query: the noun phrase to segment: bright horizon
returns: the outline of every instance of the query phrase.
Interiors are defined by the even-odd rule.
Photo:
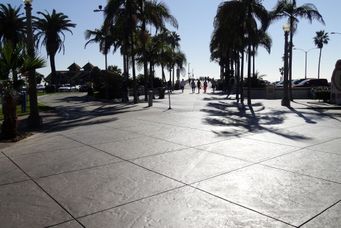
[[[219,78],[219,64],[210,61],[210,55],[209,48],[210,40],[213,29],[213,21],[219,4],[224,1],[218,0],[164,0],[171,12],[176,18],[179,24],[179,28],[177,31],[181,38],[181,49],[186,55],[188,63],[190,63],[190,71],[193,71],[196,78],[203,76],[207,76]],[[64,70],[74,62],[83,67],[88,61],[102,69],[104,68],[104,57],[99,51],[98,44],[89,44],[85,50],[84,47],[86,41],[84,37],[85,30],[99,28],[103,20],[103,14],[92,12],[100,5],[106,6],[106,0],[81,0],[68,1],[66,0],[52,1],[34,0],[32,4],[34,16],[37,11],[46,11],[51,12],[53,8],[58,12],[62,12],[68,16],[72,22],[78,24],[73,31],[73,35],[66,33],[65,46],[65,55],[59,52],[56,56],[56,66],[57,70]],[[324,30],[329,33],[330,40],[329,44],[325,45],[322,51],[321,72],[321,78],[327,78],[329,82],[335,63],[341,56],[341,35],[333,35],[329,32],[341,32],[341,26],[335,18],[339,16],[337,11],[341,8],[341,2],[333,0],[322,1],[314,0],[306,0],[308,1],[297,0],[297,6],[301,5],[305,3],[311,3],[316,6],[326,22],[325,26],[316,21],[311,24],[305,19],[300,19],[298,26],[298,30],[294,37],[294,44],[296,48],[307,50],[314,48],[313,38],[316,31]],[[282,26],[287,20],[273,22],[268,31],[273,41],[273,44],[270,55],[264,49],[260,48],[259,49],[256,61],[256,68],[259,73],[267,76],[263,78],[269,81],[278,81],[280,78],[279,68],[283,65],[282,61],[284,42],[284,37]],[[305,73],[304,66],[304,51],[294,50],[293,59],[293,78],[303,78]],[[308,68],[307,73],[308,77],[317,77],[317,70],[319,50],[311,50],[308,54]],[[118,51],[117,53],[108,55],[108,65],[116,65],[122,68],[122,59]],[[50,72],[50,65],[45,51],[45,47],[42,47],[39,54],[47,60],[47,67],[37,70],[47,76]],[[1,0],[1,3],[17,6],[23,5],[21,0]],[[271,0],[264,0],[263,3],[268,10],[272,9],[277,1]],[[160,78],[160,71],[155,72]],[[187,73],[188,65],[184,78],[187,78]],[[168,29],[173,30],[170,25]]]

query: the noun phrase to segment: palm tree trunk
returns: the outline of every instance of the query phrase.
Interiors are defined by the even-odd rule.
[[[162,76],[163,83],[164,82],[166,82],[166,78],[164,70],[164,66],[162,62],[161,64]]]
[[[248,105],[251,105],[251,46],[249,43],[248,48],[248,82],[247,97],[247,101]]]
[[[254,79],[256,77],[255,62],[255,58],[256,54],[255,49],[255,45],[253,45],[252,48],[253,49],[252,52],[252,61],[253,59],[252,67],[253,71],[252,69],[252,75]]]
[[[50,59],[51,73],[51,81],[53,86],[54,84],[55,89],[57,90],[59,82],[58,84],[58,82],[56,73],[55,60],[55,55],[51,54],[50,53],[50,57],[49,61]]]
[[[172,70],[172,88],[176,87],[175,86],[175,68],[173,65]]]
[[[240,62],[239,53],[236,53],[236,59],[235,63],[236,75],[236,82],[237,80],[236,89],[236,100],[238,104],[240,100]]]
[[[128,86],[128,80],[129,76],[128,67],[128,58],[126,54],[123,54],[123,74],[124,76],[122,88],[122,102],[126,103],[127,102],[129,101]]]
[[[241,99],[241,103],[244,104],[244,90],[243,86],[244,82],[244,66],[245,58],[244,49],[242,52],[241,67],[240,83],[240,91]]]
[[[12,139],[16,137],[17,136],[16,125],[17,118],[16,113],[16,105],[15,98],[11,92],[10,93],[6,93],[3,97],[2,110],[4,118],[1,128],[1,137],[5,139]]]
[[[321,60],[322,48],[320,48],[319,56],[318,69],[318,80],[320,77],[320,68]]]

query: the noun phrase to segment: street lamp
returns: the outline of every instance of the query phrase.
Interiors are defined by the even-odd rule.
[[[105,10],[102,9],[102,5],[98,5],[98,9],[95,9],[92,11],[97,12],[101,12]]]
[[[33,127],[37,127],[41,126],[42,122],[42,120],[40,116],[39,115],[37,97],[36,81],[35,74],[35,70],[33,69],[28,71],[28,77],[29,89],[28,89],[30,105],[30,113],[28,118],[30,126]],[[26,39],[27,51],[30,58],[34,58],[35,56],[34,44],[32,26],[32,1],[34,0],[23,0],[24,4],[25,4],[26,18]]]
[[[103,29],[105,29],[104,46],[105,49],[107,48],[106,42],[108,38],[108,33],[106,28]],[[93,12],[104,12],[102,5],[98,5],[98,9],[94,9]],[[105,57],[105,71],[107,71],[107,50],[105,50],[105,54],[104,53]]]
[[[299,48],[294,48],[294,50],[299,50],[304,52],[305,54],[305,80],[307,77],[307,55],[309,51],[310,53],[310,51],[318,48],[312,48],[308,50],[306,50]]]
[[[339,32],[332,32],[329,34],[336,34],[341,35],[341,33]]]
[[[284,51],[284,75],[283,92],[284,92],[283,97],[281,103],[282,106],[290,107],[290,101],[288,91],[289,87],[288,78],[288,60],[289,62],[288,55],[288,50],[289,52],[288,45],[288,37],[290,30],[290,26],[289,24],[285,24],[284,26],[283,24],[284,38],[285,36]]]

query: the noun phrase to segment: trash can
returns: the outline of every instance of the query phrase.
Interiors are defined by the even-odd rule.
[[[148,105],[149,107],[153,106],[153,92],[154,91],[150,90],[148,92]]]

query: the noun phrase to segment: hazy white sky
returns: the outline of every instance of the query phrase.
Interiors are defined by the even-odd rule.
[[[179,28],[177,32],[181,35],[181,48],[185,53],[191,69],[196,77],[203,76],[219,77],[219,66],[215,63],[210,62],[209,44],[213,28],[213,22],[218,6],[222,1],[220,0],[162,0],[167,4],[170,9],[172,14],[176,17],[179,23]],[[64,70],[71,64],[75,62],[81,66],[85,65],[89,61],[93,64],[98,66],[104,69],[104,57],[99,53],[97,44],[89,45],[84,49],[85,40],[83,32],[87,29],[94,29],[99,27],[103,19],[103,13],[94,13],[93,11],[99,4],[105,5],[107,0],[33,0],[33,15],[38,11],[46,10],[50,12],[54,9],[68,15],[77,26],[73,31],[73,35],[66,33],[65,54],[59,53],[56,58],[56,65],[58,70]],[[316,31],[323,30],[330,33],[332,31],[341,32],[340,15],[341,1],[335,0],[297,0],[297,5],[301,5],[305,3],[312,3],[317,7],[324,18],[327,26],[324,26],[318,22],[308,23],[305,19],[301,19],[294,40],[295,47],[307,50],[314,47],[313,39]],[[278,70],[282,64],[284,37],[282,29],[285,20],[275,22],[271,25],[268,31],[273,40],[271,55],[260,47],[256,62],[256,67],[259,72],[266,75],[265,79],[272,81],[279,80],[280,75]],[[336,60],[341,58],[341,35],[330,35],[330,39],[329,44],[324,47],[322,55],[321,73],[321,77],[330,79]],[[299,78],[304,77],[304,51],[294,51],[293,60],[293,78]],[[317,77],[318,54],[319,50],[311,50],[308,54],[308,77]],[[122,60],[119,53],[109,55],[109,65],[115,65],[122,66]],[[22,5],[22,0],[0,0],[1,3],[9,3],[15,6]],[[275,4],[277,0],[264,0],[263,2],[265,7],[270,10]],[[38,70],[46,75],[50,72],[49,63],[46,68]],[[41,55],[47,58],[45,51],[41,50]]]

